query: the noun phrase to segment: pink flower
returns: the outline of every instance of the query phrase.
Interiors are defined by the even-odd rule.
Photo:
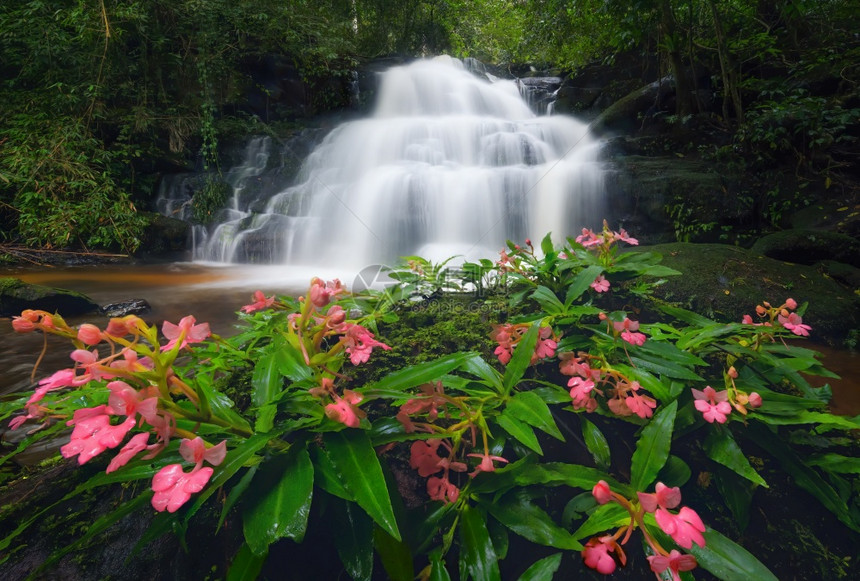
[[[536,344],[534,353],[531,359],[531,363],[535,363],[541,359],[553,357],[558,344],[552,337],[552,327],[541,327],[539,339]]]
[[[110,462],[105,473],[110,473],[125,465],[136,455],[147,448],[149,433],[138,433],[132,437]]]
[[[811,327],[802,323],[802,317],[796,313],[791,313],[786,317],[780,314],[778,317],[778,321],[787,329],[791,331],[796,335],[801,336],[808,336],[811,329]]]
[[[130,315],[120,318],[112,318],[105,329],[104,333],[113,337],[123,337],[129,334],[138,335],[146,325],[144,321],[135,315]]]
[[[681,498],[680,488],[676,487],[669,487],[659,481],[655,488],[655,493],[636,492],[643,509],[647,512],[651,513],[656,511],[658,507],[665,509],[671,509],[675,508],[680,504]]]
[[[572,377],[568,382],[568,387],[571,387],[569,394],[573,401],[572,402],[575,409],[580,409],[586,405],[587,400],[593,396],[589,395],[594,388],[594,382],[589,379],[585,379],[578,377]]]
[[[181,319],[178,325],[165,321],[162,327],[162,333],[170,342],[160,348],[163,352],[172,349],[178,343],[180,343],[179,349],[183,349],[189,344],[200,342],[209,337],[211,333],[208,323],[196,325],[196,318],[190,315]]]
[[[663,531],[671,537],[680,546],[689,550],[694,542],[701,547],[705,547],[705,541],[702,533],[705,532],[705,527],[701,519],[695,511],[685,506],[681,508],[678,514],[673,514],[668,511],[661,508],[655,512],[655,517],[658,524]]]
[[[621,338],[630,344],[639,346],[643,345],[647,338],[644,334],[636,332],[639,328],[639,322],[631,320],[626,317],[622,322],[613,322],[612,325],[616,332],[621,332]]]
[[[742,316],[742,324],[754,324],[754,322],[750,315],[746,314]]]
[[[619,554],[619,559],[623,565],[626,561],[626,557],[623,551],[611,535],[600,537],[592,537],[586,544],[581,554],[585,565],[604,575],[608,575],[614,572],[616,568],[616,560],[609,554],[617,550]]]
[[[652,398],[648,396],[638,394],[635,389],[638,389],[638,383],[635,382],[632,384],[637,386],[625,400],[625,403],[632,412],[638,416],[644,419],[650,418],[653,414],[653,411],[656,407],[656,401]]]
[[[220,465],[223,461],[226,455],[226,440],[225,440],[214,446],[207,448],[203,439],[199,436],[193,439],[183,439],[180,444],[179,452],[186,461],[194,463],[199,466],[204,460],[214,466]]]
[[[451,502],[456,502],[459,496],[459,490],[457,486],[450,482],[447,476],[441,477],[433,476],[427,479],[427,492],[431,499],[441,501],[446,503]]]
[[[630,344],[634,345],[639,346],[643,345],[647,338],[644,334],[636,332],[625,331],[621,333],[621,338]]]
[[[111,392],[108,401],[110,407],[111,413],[118,415],[124,415],[133,418],[139,413],[145,417],[153,413],[157,406],[157,397],[146,397],[147,394],[139,392],[123,381],[113,381],[106,386]]]
[[[615,240],[619,240],[627,243],[631,245],[638,245],[638,240],[629,236],[625,229],[622,228],[618,233],[614,233]]]
[[[727,421],[727,417],[731,412],[731,406],[728,402],[728,392],[725,390],[717,392],[708,385],[703,391],[692,389],[693,394],[695,399],[694,404],[695,408],[702,413],[705,420],[710,423],[716,422],[722,424]]]
[[[596,501],[601,505],[608,503],[611,499],[611,491],[610,487],[606,481],[601,480],[592,488],[592,494]]]
[[[151,503],[155,510],[162,512],[166,510],[172,514],[190,499],[192,493],[196,493],[203,489],[210,479],[214,471],[208,467],[202,468],[196,465],[189,473],[185,473],[180,464],[172,464],[164,467],[153,477],[152,486],[154,493]]]
[[[677,574],[681,571],[689,571],[695,569],[697,565],[697,561],[693,555],[683,554],[678,551],[673,549],[668,556],[658,555],[647,556],[652,571],[658,575],[668,569],[672,572],[672,581],[680,581],[680,576]]]
[[[350,357],[350,361],[355,365],[368,361],[373,347],[379,347],[385,350],[390,350],[391,347],[374,339],[374,335],[362,326],[354,324],[350,324],[341,340],[346,344],[346,351]]]
[[[434,439],[425,441],[420,440],[413,442],[410,451],[410,466],[418,471],[418,474],[423,477],[431,476],[443,469],[439,463],[441,459],[436,452],[441,444],[441,439]]]
[[[338,279],[326,283],[321,279],[316,277],[312,279],[309,294],[311,302],[318,308],[322,308],[338,295],[347,292]]]
[[[497,461],[505,463],[508,463],[508,460],[500,456],[492,456],[487,453],[483,454],[471,453],[466,456],[472,457],[481,458],[481,461],[474,472],[470,473],[471,478],[475,476],[480,472],[495,472],[495,467],[492,461]]]
[[[604,275],[599,275],[589,286],[597,292],[602,293],[608,291],[610,287],[609,281],[605,279]]]
[[[47,393],[65,387],[75,386],[75,370],[68,368],[57,371],[52,375],[39,381],[39,385],[28,400],[26,405],[34,404],[42,400]]]
[[[266,298],[263,292],[258,289],[251,298],[255,301],[248,305],[243,306],[240,310],[246,313],[250,313],[270,307],[274,304],[275,298],[274,294],[270,298]]]
[[[119,445],[128,433],[136,424],[134,418],[128,418],[121,424],[113,426],[110,422],[111,417],[108,406],[101,405],[94,408],[81,408],[75,411],[72,419],[66,424],[75,426],[69,443],[61,447],[61,453],[63,457],[70,458],[77,455],[79,464],[83,464],[108,448],[113,448]]]
[[[203,460],[216,466],[222,463],[226,455],[226,441],[207,449],[204,441],[199,436],[192,440],[183,439],[180,445],[180,453],[186,461],[195,462],[195,466],[189,473],[185,473],[180,464],[172,464],[164,467],[153,477],[152,489],[155,493],[151,501],[153,507],[160,512],[166,510],[171,513],[175,511],[190,499],[191,494],[198,492],[207,484],[213,473],[213,469],[208,467],[202,468]]]
[[[334,402],[329,404],[325,407],[325,414],[332,420],[342,423],[348,427],[357,428],[360,423],[360,419],[367,415],[356,406],[364,397],[359,394],[350,390],[344,390],[344,397],[342,398],[333,394]]]
[[[582,230],[582,234],[576,238],[576,242],[581,244],[586,248],[600,244],[601,240],[594,232],[589,229],[583,228]]]

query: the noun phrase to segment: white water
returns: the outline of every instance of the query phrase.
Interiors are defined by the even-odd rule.
[[[269,142],[251,141],[245,164],[225,175],[236,191],[231,207],[222,213],[223,223],[195,236],[195,260],[222,262],[251,261],[357,270],[369,264],[389,264],[400,256],[417,254],[436,261],[455,255],[496,258],[507,239],[522,243],[525,238],[540,239],[549,231],[557,241],[578,232],[581,227],[599,225],[605,213],[602,203],[603,170],[598,160],[600,143],[590,135],[585,124],[566,116],[535,116],[513,81],[488,81],[469,73],[459,61],[443,57],[391,69],[382,77],[376,108],[369,118],[344,124],[333,130],[303,163],[296,185],[287,188],[261,202],[243,194],[244,182],[262,171],[267,153],[260,149]]]

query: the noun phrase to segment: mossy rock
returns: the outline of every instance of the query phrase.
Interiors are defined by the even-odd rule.
[[[850,331],[860,325],[860,297],[822,272],[816,267],[794,264],[768,258],[752,251],[730,245],[710,244],[673,243],[650,246],[645,249],[663,254],[663,264],[682,272],[681,276],[667,277],[667,282],[657,289],[656,294],[658,298],[725,322],[739,322],[744,314],[754,315],[754,307],[764,301],[779,305],[790,296],[800,304],[808,301],[809,307],[803,316],[804,322],[812,326],[812,338],[840,346],[848,336]]]
[[[139,253],[154,256],[170,255],[187,251],[190,232],[190,224],[185,221],[153,213],[147,214],[150,222],[144,233]]]
[[[778,232],[762,237],[751,247],[752,251],[774,259],[800,264],[811,265],[826,260],[841,262],[860,268],[860,242],[849,236],[835,232],[821,230],[795,229]]]
[[[99,310],[99,305],[83,294],[68,290],[40,285],[26,283],[14,277],[2,277],[0,281],[0,316],[7,316],[18,315],[25,309],[43,310],[53,313],[58,313],[63,316],[71,316],[93,312]]]

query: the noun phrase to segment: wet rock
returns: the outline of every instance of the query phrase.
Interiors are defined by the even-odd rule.
[[[160,256],[181,253],[187,251],[190,230],[190,226],[188,222],[158,214],[149,214],[151,222],[144,233],[140,253],[152,256]]]
[[[8,316],[19,315],[23,310],[28,309],[42,310],[53,313],[58,313],[63,317],[93,312],[99,310],[99,306],[88,297],[83,294],[68,290],[27,283],[12,277],[0,278],[0,316]]]
[[[129,299],[127,300],[102,306],[101,311],[105,316],[115,318],[134,314],[135,315],[143,314],[149,312],[151,308],[150,304],[145,299]]]

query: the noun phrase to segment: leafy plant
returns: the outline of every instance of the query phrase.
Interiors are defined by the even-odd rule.
[[[48,513],[85,491],[120,482],[152,482],[139,496],[123,499],[83,536],[45,561],[36,576],[128,514],[151,507],[159,513],[141,546],[169,529],[183,533],[205,505],[218,514],[219,526],[231,517],[241,521],[241,543],[227,577],[254,578],[280,538],[302,543],[321,504],[334,523],[328,532],[348,576],[372,579],[375,555],[391,579],[501,579],[512,534],[534,545],[581,553],[584,565],[606,575],[627,562],[625,548],[637,529],[654,573],[678,574],[701,566],[719,579],[775,579],[769,569],[738,544],[711,528],[716,507],[692,506],[687,493],[693,458],[703,457],[716,468],[725,506],[741,530],[750,513],[755,489],[771,484],[749,457],[748,446],[757,446],[849,529],[860,532],[860,510],[849,464],[825,442],[860,427],[857,420],[824,412],[830,389],[811,387],[806,375],[829,375],[810,350],[783,341],[811,333],[801,317],[806,307],[789,298],[777,306],[764,302],[741,322],[726,324],[651,299],[650,291],[663,277],[680,274],[659,264],[659,254],[619,250],[619,244],[637,245],[635,238],[604,225],[602,233],[586,230],[557,249],[548,235],[538,248],[510,243],[489,274],[485,262],[464,266],[455,285],[445,267],[414,258],[411,269],[399,272],[401,293],[389,289],[350,296],[339,282],[314,279],[303,298],[269,297],[258,291],[243,310],[244,329],[233,338],[216,337],[190,316],[159,330],[134,316],[111,320],[105,329],[86,324],[71,328],[58,315],[28,310],[12,322],[18,332],[41,330],[73,341],[75,366],[41,380],[35,392],[1,404],[0,417],[28,435],[3,460],[75,426],[60,454],[81,463],[118,448],[108,467],[57,502],[34,512],[0,541],[0,550],[12,549]],[[409,309],[415,292],[467,289],[478,281],[508,295],[512,317],[494,322],[495,363],[479,352],[461,351],[401,368],[358,386],[348,383],[354,369],[390,349],[369,330]],[[524,578],[550,579],[559,568],[561,552],[533,562]],[[820,454],[804,454],[795,445],[805,437],[826,439]],[[405,481],[417,482],[408,505],[401,498]],[[628,454],[620,442],[633,437]]]

